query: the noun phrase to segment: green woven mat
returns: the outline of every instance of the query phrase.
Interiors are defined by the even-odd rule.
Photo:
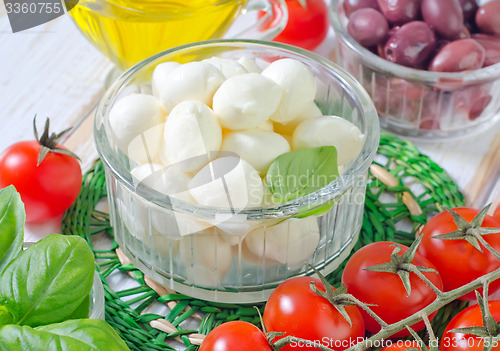
[[[104,284],[106,320],[114,327],[132,350],[176,350],[167,344],[174,339],[183,342],[189,351],[196,350],[196,334],[206,334],[216,326],[224,322],[234,320],[244,320],[258,325],[259,319],[256,309],[251,306],[207,302],[176,293],[164,293],[156,287],[156,291],[146,284],[144,275],[131,264],[121,262],[116,251],[118,244],[113,240],[110,250],[94,250],[100,275]],[[453,207],[464,205],[465,201],[457,186],[444,170],[417,149],[412,143],[401,140],[394,136],[383,133],[381,137],[378,155],[374,163],[394,176],[380,176],[376,169],[372,169],[369,175],[362,229],[355,250],[373,241],[389,240],[407,244],[412,242],[418,226],[426,222],[428,214],[437,210],[437,204]],[[95,209],[96,203],[106,195],[104,167],[98,160],[84,176],[82,190],[76,202],[65,214],[62,224],[62,233],[83,236],[92,248],[92,236],[105,231],[112,237],[112,231],[108,215]],[[106,277],[117,270],[126,272],[137,281],[139,287],[116,292],[107,284]],[[438,336],[447,321],[466,305],[455,302],[440,311],[432,322]],[[169,304],[170,310],[166,316],[145,312],[150,305],[156,301]],[[187,330],[180,326],[182,322],[197,317],[202,321],[198,330]],[[334,285],[339,284],[342,267],[338,269],[326,278]],[[161,328],[153,328],[149,323],[154,320],[161,321]],[[408,203],[408,193],[413,194],[409,198],[416,200]],[[264,305],[260,304],[259,307],[262,312]]]

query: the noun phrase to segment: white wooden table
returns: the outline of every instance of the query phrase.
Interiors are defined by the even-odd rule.
[[[70,20],[69,16],[65,15],[44,25],[15,34],[11,32],[4,5],[0,4],[0,151],[15,142],[33,138],[32,125],[33,116],[37,113],[40,125],[48,115],[51,119],[53,131],[59,131],[72,126],[78,126],[93,110],[103,92],[103,84],[107,74],[112,69],[112,64],[87,42]],[[487,132],[480,135],[451,142],[441,143],[416,142],[421,150],[429,155],[449,173],[466,195],[470,205],[481,206],[487,203],[500,201],[500,125],[496,125]],[[66,144],[83,158],[83,168],[86,169],[96,156],[91,135],[89,133],[74,138],[70,137]],[[36,240],[51,232],[59,231],[59,219],[46,223],[27,226],[26,240]],[[325,42],[322,46],[322,53],[328,56],[331,42]]]

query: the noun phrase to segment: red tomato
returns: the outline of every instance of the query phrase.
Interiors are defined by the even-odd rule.
[[[394,342],[393,341],[392,345],[384,347],[379,351],[406,351],[407,349],[414,348],[420,350],[422,350],[418,341],[403,340],[399,340]]]
[[[210,332],[202,343],[199,351],[231,351],[235,350],[244,351],[273,351],[267,340],[263,332],[254,325],[247,322],[239,321],[233,321],[231,322],[223,323]]]
[[[479,327],[483,326],[483,321],[480,308],[478,305],[474,305],[467,308],[462,311],[452,319],[446,327],[440,342],[440,351],[483,351],[483,341],[481,338],[467,334],[457,333],[448,333],[448,331],[457,328],[461,328],[479,326]],[[494,319],[498,322],[500,321],[500,301],[490,301],[488,305]],[[500,351],[500,341],[497,340],[494,345],[492,351]]]
[[[453,220],[452,216],[448,211],[444,211],[431,218],[424,227],[422,232],[423,238],[417,252],[424,256],[435,265],[441,276],[445,291],[449,291],[464,285],[485,274],[500,268],[500,261],[491,254],[480,244],[483,252],[480,252],[465,240],[446,240],[430,237],[432,236],[451,232],[457,230],[457,227]],[[454,208],[453,210],[463,217],[469,222],[479,213],[479,210],[468,208]],[[489,243],[497,252],[500,252],[500,234],[490,234],[484,236],[485,241]],[[487,215],[484,220],[482,226],[500,228],[500,222]],[[500,287],[500,279],[490,284],[489,293],[494,294]],[[472,292],[460,298],[464,300],[474,300],[476,295]]]
[[[363,247],[354,253],[347,263],[343,272],[342,281],[347,286],[347,291],[364,303],[377,305],[370,308],[387,323],[392,324],[412,315],[435,300],[436,294],[419,278],[414,274],[410,273],[411,295],[408,296],[400,277],[393,273],[368,271],[363,268],[390,262],[390,256],[395,248],[393,242],[374,242]],[[372,333],[380,331],[380,325],[364,311],[362,311],[366,329]],[[417,253],[412,262],[418,266],[435,269],[432,263]],[[442,282],[438,274],[431,272],[423,274],[441,290]],[[391,337],[400,337],[409,335],[408,330],[404,329]],[[425,326],[422,321],[412,326],[415,331],[419,331]],[[407,251],[408,247],[400,245],[402,249],[400,255]],[[429,317],[434,317],[435,313]]]
[[[78,160],[70,156],[50,151],[37,167],[38,158],[41,147],[37,141],[23,141],[13,144],[0,154],[0,189],[12,184],[17,189],[25,206],[27,222],[39,222],[54,218],[64,213],[75,200],[80,190],[82,179],[81,169]]]
[[[303,6],[299,0],[285,0],[288,8],[288,12],[289,16],[287,24],[284,29],[273,41],[284,43],[301,47],[308,50],[312,50],[321,44],[327,35],[330,23],[328,12],[328,8],[324,0],[305,0],[305,6]]]
[[[288,280],[281,284],[271,295],[266,305],[263,318],[267,331],[285,332],[289,335],[304,339],[320,342],[324,345],[335,350],[343,350],[353,345],[363,337],[365,330],[362,316],[357,306],[346,306],[345,308],[352,322],[352,327],[328,300],[314,293],[310,288],[310,282],[314,282],[319,290],[324,291],[324,287],[320,280],[312,277],[297,277]],[[317,350],[319,349],[298,343],[283,346],[282,351],[305,350]]]
[[[493,217],[499,221],[500,221],[500,205],[499,203],[493,215]]]

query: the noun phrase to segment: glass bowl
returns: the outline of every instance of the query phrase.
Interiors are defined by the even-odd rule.
[[[100,319],[105,320],[105,305],[104,290],[101,279],[98,273],[95,271],[94,279],[94,283],[90,294],[89,319]]]
[[[315,274],[309,264],[326,274],[334,270],[347,256],[356,242],[362,223],[367,171],[375,155],[379,140],[379,122],[375,108],[367,93],[350,75],[333,63],[311,52],[278,43],[238,40],[215,40],[190,44],[165,51],[141,62],[124,73],[106,92],[97,109],[94,133],[97,150],[105,166],[110,214],[115,237],[123,251],[136,266],[153,279],[178,292],[204,300],[243,303],[265,301],[275,287],[290,277]],[[115,144],[111,135],[108,116],[112,107],[121,98],[133,92],[151,93],[151,75],[155,66],[166,61],[186,62],[214,57],[234,58],[253,57],[262,67],[279,58],[291,58],[299,60],[309,67],[316,79],[318,87],[315,101],[324,114],[339,115],[355,124],[364,135],[361,151],[353,162],[346,165],[341,176],[323,188],[307,196],[281,204],[239,210],[209,207],[191,203],[161,194],[144,183],[136,184],[130,170],[137,166]],[[248,237],[260,250],[258,254],[248,249]]]
[[[467,136],[487,129],[500,119],[500,64],[468,72],[446,73],[434,72],[410,68],[387,61],[363,47],[348,34],[346,29],[347,19],[343,6],[343,0],[333,0],[330,9],[331,18],[336,37],[336,62],[354,76],[370,94],[379,114],[382,127],[399,135],[430,140],[438,140]]]

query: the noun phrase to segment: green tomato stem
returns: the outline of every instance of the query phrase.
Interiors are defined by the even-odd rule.
[[[335,351],[321,344],[305,339],[303,339],[291,336],[287,336],[273,343],[273,347],[274,347],[276,351],[287,345],[294,343],[301,343],[306,345],[311,346],[323,351]]]
[[[367,339],[366,339],[354,346],[344,351],[364,350],[368,349],[375,341],[385,340],[397,332],[403,329],[408,325],[412,325],[422,320],[422,314],[424,313],[428,315],[436,311],[447,304],[457,299],[462,296],[479,288],[484,284],[500,278],[500,270],[496,270],[487,274],[486,274],[467,284],[451,291],[442,293],[436,300],[421,310],[420,312],[406,318],[396,323],[391,324],[385,327],[383,325],[379,332]]]
[[[357,306],[361,308],[374,319],[383,327],[387,327],[388,325],[385,321],[376,314],[373,310],[369,308],[369,306],[362,302],[352,295],[350,295],[350,298]]]
[[[389,338],[394,334],[414,324],[423,320],[428,330],[433,330],[430,326],[430,322],[427,316],[438,310],[449,303],[468,293],[480,288],[486,284],[500,278],[500,269],[484,275],[465,285],[447,292],[441,292],[433,302],[418,312],[398,322],[391,324],[387,324],[370,309],[367,305],[352,297],[353,302],[377,320],[381,326],[381,330],[377,333],[370,337],[345,350],[346,351],[364,351],[371,347],[375,343]],[[312,346],[323,351],[334,351],[334,350],[320,344],[312,342],[312,341],[291,336],[288,336],[275,342],[272,346],[277,350],[292,343],[301,343]],[[435,337],[433,333],[429,332],[432,340]]]
[[[421,316],[423,321],[424,321],[426,329],[428,333],[430,342],[430,351],[438,351],[437,344],[438,344],[438,340],[435,335],[434,330],[433,330],[429,319],[427,314],[422,312]]]
[[[414,267],[412,267],[411,272],[415,273],[419,278],[435,292],[437,296],[441,296],[443,293],[440,289],[435,286],[433,282],[428,279],[420,270]]]
[[[476,232],[475,231],[474,235],[483,246],[493,255],[499,260],[500,260],[500,254],[488,243],[486,241],[482,235]]]

